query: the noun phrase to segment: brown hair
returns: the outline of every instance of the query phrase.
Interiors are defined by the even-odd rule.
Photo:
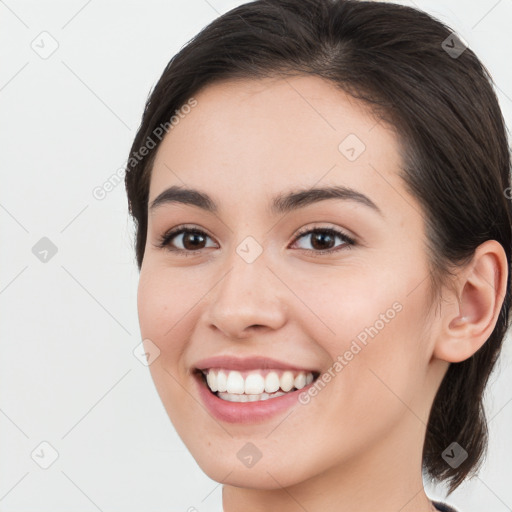
[[[424,211],[433,290],[438,290],[454,268],[470,260],[478,245],[489,239],[497,240],[505,249],[509,270],[511,251],[511,206],[504,193],[510,186],[510,153],[505,125],[488,72],[472,51],[461,43],[447,26],[422,11],[396,4],[350,0],[259,0],[239,6],[216,19],[202,30],[171,59],[148,99],[139,129],[132,146],[125,179],[130,211],[136,226],[136,256],[139,270],[142,264],[147,232],[148,196],[151,171],[158,144],[142,158],[138,152],[186,101],[204,87],[217,81],[237,78],[256,79],[271,76],[314,75],[327,80],[369,105],[378,116],[396,129],[403,149],[404,164],[401,175],[407,188],[418,200]],[[509,271],[506,293],[495,328],[486,343],[468,360],[450,365],[433,402],[423,449],[423,469],[433,480],[448,480],[450,493],[471,473],[475,473],[482,461],[487,447],[487,427],[483,403],[484,390],[501,348],[508,326],[511,297]],[[452,467],[442,457],[443,450],[456,441],[469,455],[459,467]]]

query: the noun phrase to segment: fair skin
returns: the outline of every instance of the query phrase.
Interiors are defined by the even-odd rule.
[[[425,245],[424,216],[417,200],[408,193],[397,173],[402,164],[396,135],[355,100],[318,77],[214,83],[195,95],[198,105],[173,128],[159,147],[150,182],[149,204],[166,188],[175,185],[205,191],[219,206],[215,213],[184,203],[165,203],[149,211],[147,239],[138,292],[138,307],[142,338],[151,340],[160,350],[160,356],[149,366],[153,380],[174,427],[202,470],[211,478],[223,484],[223,512],[303,511],[346,512],[426,512],[432,510],[421,477],[422,447],[433,398],[450,363],[467,359],[487,340],[497,320],[507,277],[505,251],[492,240],[480,245],[471,263],[458,272],[453,288],[444,290],[440,307],[429,308],[429,273]],[[363,330],[372,325],[396,302],[403,307],[306,405],[299,404],[271,419],[247,424],[227,423],[214,418],[202,404],[192,372],[196,361],[219,354],[262,355],[327,372]],[[354,200],[329,198],[281,215],[268,212],[272,197],[293,190],[329,185],[350,187],[372,199],[382,213]],[[196,254],[186,255],[157,247],[160,236],[181,223],[208,233]],[[336,236],[330,244],[318,247],[310,234],[297,239],[299,228],[335,228],[356,240],[352,247]],[[367,146],[357,159],[350,161],[337,147],[351,133]],[[248,235],[261,245],[262,254],[249,264],[235,250]],[[263,455],[253,467],[245,467],[236,455],[250,441]],[[174,238],[171,246],[192,252],[182,233]],[[319,255],[314,251],[342,247],[340,251]]]

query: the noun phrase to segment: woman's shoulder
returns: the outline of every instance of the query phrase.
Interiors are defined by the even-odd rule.
[[[457,512],[455,509],[448,505],[441,502],[433,501],[435,508],[441,512]]]

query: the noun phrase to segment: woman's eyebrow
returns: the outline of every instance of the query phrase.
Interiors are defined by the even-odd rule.
[[[367,196],[349,187],[341,186],[327,186],[324,187],[294,190],[279,194],[273,198],[270,208],[270,214],[275,215],[286,213],[302,208],[311,204],[330,199],[336,199],[354,201],[364,205],[368,207],[383,217],[381,209]],[[171,186],[160,193],[150,204],[149,210],[153,211],[160,206],[167,204],[177,203],[186,204],[198,207],[206,211],[214,213],[218,213],[218,204],[207,194],[195,189],[178,186]]]

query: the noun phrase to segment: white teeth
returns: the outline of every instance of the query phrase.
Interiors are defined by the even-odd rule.
[[[207,383],[212,392],[214,392],[218,391],[217,384],[217,380],[214,376],[213,372],[208,372],[207,377]]]
[[[244,394],[244,379],[239,371],[230,371],[227,380],[226,389],[228,393],[240,394]]]
[[[251,394],[258,395],[262,393],[265,389],[265,381],[262,375],[256,373],[252,373],[247,376],[245,380],[245,386],[244,393],[247,395]]]
[[[235,402],[246,402],[261,401],[285,395],[285,392],[276,392],[271,394],[264,393],[260,394],[242,394],[220,393],[219,392],[218,397],[226,401]]]
[[[209,372],[209,374],[212,373],[212,378],[213,382],[217,381],[216,382],[217,391],[222,392],[226,392],[227,388],[227,375],[222,371],[223,370],[219,371],[215,380],[215,375],[213,372]]]
[[[312,382],[314,378],[312,372],[296,371],[284,371],[275,370],[268,372],[264,377],[260,371],[256,370],[248,374],[244,377],[240,371],[231,370],[218,370],[210,369],[205,371],[207,384],[211,391],[215,393],[224,394],[223,396],[234,395],[245,395],[248,399],[242,401],[265,400],[261,396],[273,397],[276,392],[288,392],[294,389],[301,389]]]
[[[283,391],[287,392],[291,390],[293,388],[294,384],[294,377],[292,372],[290,371],[285,371],[281,377],[280,382],[281,382],[280,386]]]
[[[298,389],[299,389],[303,388],[306,384],[306,376],[305,374],[301,372],[296,377],[294,381],[294,387]]]
[[[277,391],[280,387],[280,380],[278,374],[275,372],[269,372],[265,378],[265,392],[268,393],[272,393]]]

